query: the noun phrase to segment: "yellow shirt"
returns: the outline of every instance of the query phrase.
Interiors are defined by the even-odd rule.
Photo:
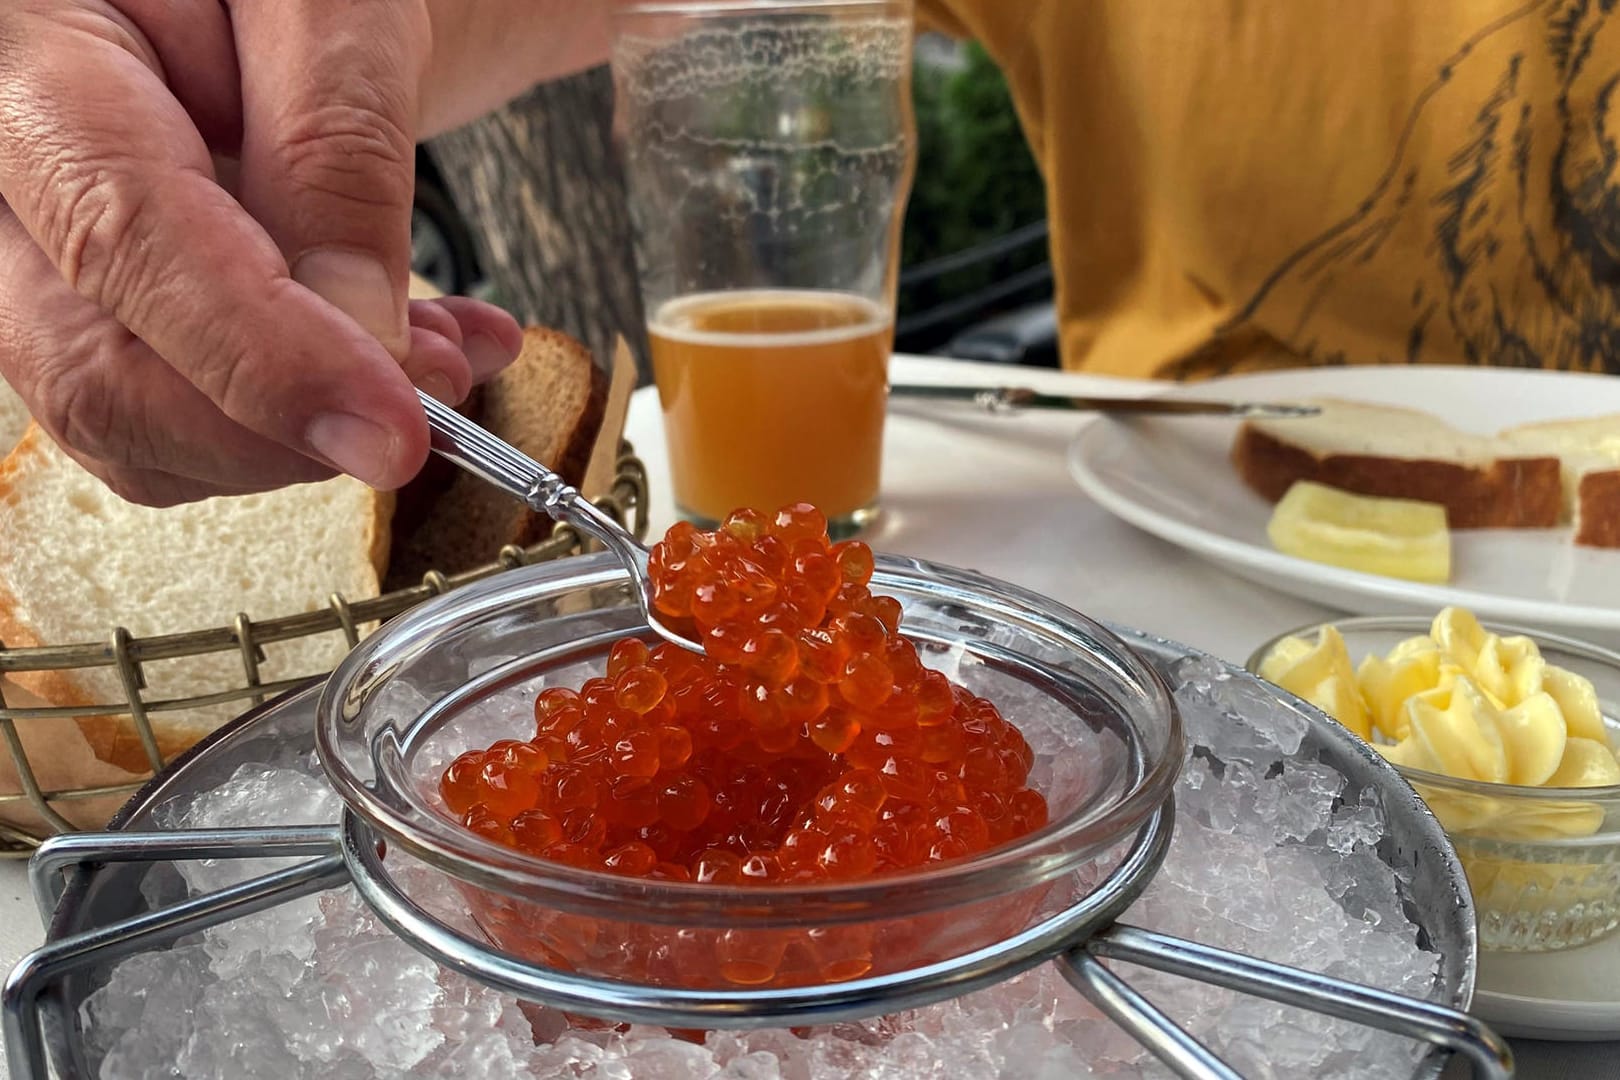
[[[1023,125],[1046,179],[1065,366],[1091,371],[1187,378],[1258,366],[1351,363],[1470,363],[1620,371],[1620,48],[1620,13],[1580,0],[918,0],[921,24],[979,39],[1007,75]]]

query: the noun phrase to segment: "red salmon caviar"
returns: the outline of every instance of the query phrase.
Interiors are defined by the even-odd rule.
[[[569,865],[653,879],[731,885],[850,880],[974,854],[1045,825],[1047,804],[1026,782],[1034,757],[1027,743],[990,703],[925,666],[912,642],[898,634],[902,610],[895,599],[870,593],[873,553],[859,540],[829,545],[824,515],[805,503],[768,513],[736,510],[712,533],[678,523],[653,550],[650,568],[659,611],[705,643],[707,657],[629,637],[611,647],[604,675],[575,688],[545,687],[534,701],[534,738],[466,752],[444,769],[439,788],[447,810],[481,837]],[[775,978],[778,964],[806,964],[826,978],[856,977],[868,964],[860,951],[813,960],[785,949],[778,935],[738,940],[712,959],[724,980],[742,986]]]
[[[627,638],[616,642],[610,651],[606,673],[608,678],[615,680],[626,671],[650,663],[651,652],[645,643],[635,638]]]

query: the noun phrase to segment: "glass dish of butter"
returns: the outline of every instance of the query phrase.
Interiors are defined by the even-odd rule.
[[[1296,630],[1265,643],[1249,660],[1249,670],[1312,703],[1370,743],[1423,797],[1457,846],[1479,908],[1482,947],[1523,951],[1565,948],[1584,943],[1620,927],[1620,661],[1620,654],[1574,639],[1480,621],[1462,608],[1446,608],[1431,619],[1401,616],[1348,618]]]

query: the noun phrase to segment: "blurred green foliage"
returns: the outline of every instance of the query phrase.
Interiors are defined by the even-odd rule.
[[[998,67],[978,43],[965,44],[965,65],[959,69],[919,62],[914,71],[914,96],[918,138],[917,170],[907,211],[903,243],[903,264],[909,266],[989,241],[1045,217],[1044,183],[1016,116],[1008,87]],[[1042,251],[1018,264],[987,267],[952,275],[940,283],[940,292],[954,294],[971,291],[1010,271],[1045,257]]]

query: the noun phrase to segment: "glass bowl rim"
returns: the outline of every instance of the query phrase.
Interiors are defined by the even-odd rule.
[[[983,605],[974,614],[994,619],[996,607],[1044,619],[1107,647],[1106,655],[1085,652],[1088,659],[1114,664],[1113,675],[1150,698],[1154,712],[1166,722],[1163,750],[1141,747],[1145,765],[1139,780],[1104,810],[1071,815],[1067,832],[1062,818],[1019,839],[949,863],[847,882],[730,886],[647,879],[573,867],[532,856],[477,836],[435,810],[406,815],[351,770],[342,748],[345,701],[360,683],[368,690],[391,675],[400,659],[439,635],[455,614],[479,622],[542,596],[614,585],[627,577],[614,555],[605,552],[524,566],[434,597],[376,630],[349,653],[322,688],[317,706],[316,747],[324,773],[347,807],[377,832],[444,873],[512,895],[565,897],[577,903],[616,902],[624,919],[635,905],[653,910],[664,904],[719,906],[742,921],[791,901],[844,911],[881,908],[880,916],[908,914],[1002,896],[1062,878],[1137,832],[1171,795],[1184,758],[1185,734],[1173,692],[1157,669],[1104,624],[1047,597],[980,573],[890,554],[875,555],[879,575],[893,575],[913,586],[912,593],[964,587]],[[1074,852],[1054,858],[1054,847],[1089,834]],[[1016,871],[1036,865],[1034,880],[1022,880]]]
[[[1551,801],[1620,802],[1620,784],[1591,787],[1562,788],[1538,787],[1466,779],[1390,763],[1397,773],[1410,782],[1454,792],[1506,800]],[[1411,614],[1380,614],[1321,619],[1274,635],[1255,649],[1244,663],[1244,669],[1259,679],[1259,668],[1268,653],[1283,640],[1290,637],[1312,637],[1329,625],[1341,631],[1380,631],[1426,633],[1436,617]],[[1587,641],[1552,632],[1480,617],[1480,626],[1496,634],[1528,637],[1540,646],[1544,644],[1611,668],[1620,676],[1620,652]],[[1548,840],[1536,842],[1552,844],[1562,841]],[[1311,708],[1322,711],[1308,701],[1304,703]]]

